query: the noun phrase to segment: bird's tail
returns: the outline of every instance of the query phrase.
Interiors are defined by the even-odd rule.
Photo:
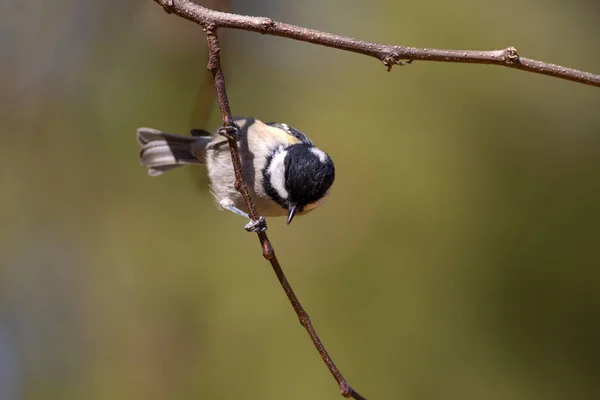
[[[211,140],[211,136],[186,136],[167,133],[151,128],[139,128],[137,131],[137,140],[142,148],[139,157],[141,165],[148,167],[148,174],[152,176],[156,176],[179,166],[189,164],[205,164],[205,156],[204,151],[206,146]]]

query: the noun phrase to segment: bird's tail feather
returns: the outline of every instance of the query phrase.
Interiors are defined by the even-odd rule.
[[[191,164],[205,164],[204,147],[211,141],[211,137],[193,136],[186,136],[167,133],[151,128],[139,128],[137,132],[137,140],[142,148],[139,157],[141,165],[147,167],[149,175],[155,176],[182,165]]]

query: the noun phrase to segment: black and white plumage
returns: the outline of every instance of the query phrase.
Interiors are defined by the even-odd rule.
[[[296,214],[301,215],[307,213],[320,205],[328,195],[335,178],[335,170],[333,162],[327,154],[316,147],[304,133],[285,124],[277,123],[265,123],[253,118],[236,118],[235,122],[240,128],[238,146],[245,180],[252,194],[258,213],[262,216],[287,216],[288,224]],[[212,134],[201,130],[195,130],[191,136],[171,134],[149,128],[140,128],[137,132],[138,142],[141,146],[140,163],[147,168],[150,175],[155,176],[182,165],[189,164],[203,164],[207,166],[210,182],[210,189],[220,207],[243,215],[248,210],[241,195],[234,187],[235,178],[227,139],[217,133]]]

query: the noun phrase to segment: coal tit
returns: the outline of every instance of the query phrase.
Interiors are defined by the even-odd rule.
[[[287,224],[291,222],[295,215],[305,214],[319,206],[328,195],[335,179],[335,169],[332,159],[324,152],[316,147],[304,133],[285,124],[279,123],[265,123],[253,118],[236,118],[235,122],[239,128],[238,144],[244,177],[255,203],[257,211],[261,216],[287,216]],[[212,134],[203,130],[192,130],[192,136],[176,135],[149,128],[139,128],[137,132],[137,140],[142,148],[139,157],[141,165],[147,167],[149,175],[154,176],[185,164],[198,164],[207,166],[210,182],[210,189],[220,207],[248,218],[246,205],[241,195],[234,187],[235,179],[228,142],[226,138],[216,132]],[[249,231],[259,231],[264,229],[264,220],[250,222],[245,228]]]

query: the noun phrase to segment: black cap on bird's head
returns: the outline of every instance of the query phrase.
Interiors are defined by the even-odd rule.
[[[317,207],[327,195],[335,179],[335,168],[332,160],[325,152],[307,143],[303,143],[277,149],[269,159],[263,172],[266,191],[275,201],[288,210],[287,224],[289,224],[297,213],[307,212]]]

